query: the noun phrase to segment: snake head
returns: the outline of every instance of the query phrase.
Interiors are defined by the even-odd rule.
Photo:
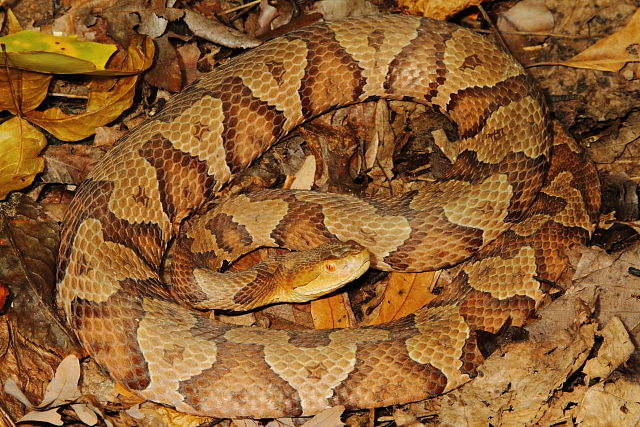
[[[370,259],[369,252],[357,243],[350,241],[346,242],[327,243],[307,251],[289,253],[282,260],[282,271],[286,272],[282,281],[278,294],[276,298],[278,302],[306,302],[327,294],[356,279],[364,273],[370,267]]]

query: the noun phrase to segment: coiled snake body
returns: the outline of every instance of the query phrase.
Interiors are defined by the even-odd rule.
[[[407,16],[384,16],[316,24],[271,41],[221,66],[172,99],[163,111],[134,130],[102,160],[78,190],[65,220],[59,259],[58,299],[84,347],[114,378],[139,395],[189,413],[223,416],[273,417],[314,413],[333,405],[362,408],[414,401],[451,390],[473,377],[483,358],[478,349],[478,330],[496,332],[506,323],[521,324],[540,302],[545,293],[539,278],[555,281],[566,265],[565,248],[588,239],[600,204],[596,172],[573,141],[548,120],[544,102],[522,67],[510,56],[476,33],[450,24]],[[447,176],[397,200],[362,200],[348,196],[269,191],[244,196],[242,209],[231,203],[208,224],[215,246],[286,246],[297,249],[335,239],[355,241],[370,250],[372,267],[387,270],[420,271],[452,265],[469,258],[452,284],[428,306],[403,320],[385,325],[344,330],[306,331],[271,330],[222,324],[175,303],[159,276],[163,255],[181,223],[236,174],[298,124],[329,109],[373,98],[410,99],[437,107],[456,123],[460,136],[458,154]],[[266,214],[263,220],[250,219],[246,205]]]

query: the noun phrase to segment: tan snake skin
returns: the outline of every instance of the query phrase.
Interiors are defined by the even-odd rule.
[[[451,390],[475,376],[482,359],[478,330],[496,332],[505,324],[520,325],[542,301],[547,282],[556,280],[566,265],[565,249],[588,239],[600,204],[597,174],[573,140],[549,122],[542,97],[520,65],[485,38],[451,24],[407,16],[385,16],[317,24],[275,39],[221,66],[171,100],[163,111],[131,132],[116,148],[109,152],[79,188],[66,217],[59,260],[58,299],[85,349],[117,380],[142,397],[191,413],[215,416],[277,417],[313,414],[336,404],[359,409],[415,401]],[[253,245],[307,247],[337,238],[356,241],[370,250],[375,268],[417,272],[452,265],[470,257],[452,284],[433,303],[407,318],[385,325],[344,330],[304,331],[273,330],[221,324],[176,303],[159,277],[163,255],[182,222],[236,174],[298,124],[329,109],[378,97],[392,99],[409,99],[437,107],[456,123],[460,137],[457,159],[446,177],[396,200],[367,200],[305,192],[281,194],[276,190],[241,196],[238,202],[225,203],[202,224],[202,237],[190,236],[193,250],[225,256]]]

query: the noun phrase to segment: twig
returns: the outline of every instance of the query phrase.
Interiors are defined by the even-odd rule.
[[[390,194],[391,198],[392,197],[394,196],[394,192],[391,181],[392,177],[388,175],[385,169],[382,165],[380,161],[376,155],[376,157],[375,161],[378,166],[383,174],[386,180]]]
[[[539,36],[544,37],[560,38],[581,39],[592,39],[598,38],[598,36],[576,35],[570,35],[550,33],[539,32],[517,31],[501,31],[502,34],[513,35]],[[485,34],[493,33],[493,30],[483,29],[475,29],[474,31],[481,33],[487,33]]]
[[[87,100],[89,96],[85,95],[78,95],[62,93],[55,92],[51,92],[47,95],[57,97],[75,99],[80,99]]]
[[[478,8],[486,22],[488,23],[491,28],[491,32],[499,41],[504,51],[510,52],[510,50],[504,39],[500,30],[498,30],[486,11],[481,5],[477,5]]]
[[[222,12],[221,14],[224,15],[235,12],[239,10],[254,6],[260,3],[262,1],[260,0],[255,0],[248,3],[229,9]]]

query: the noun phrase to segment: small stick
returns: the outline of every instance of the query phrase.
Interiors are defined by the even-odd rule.
[[[226,10],[222,12],[222,15],[226,15],[233,12],[250,7],[251,7],[260,3],[262,1],[260,0],[255,0],[248,3]]]

